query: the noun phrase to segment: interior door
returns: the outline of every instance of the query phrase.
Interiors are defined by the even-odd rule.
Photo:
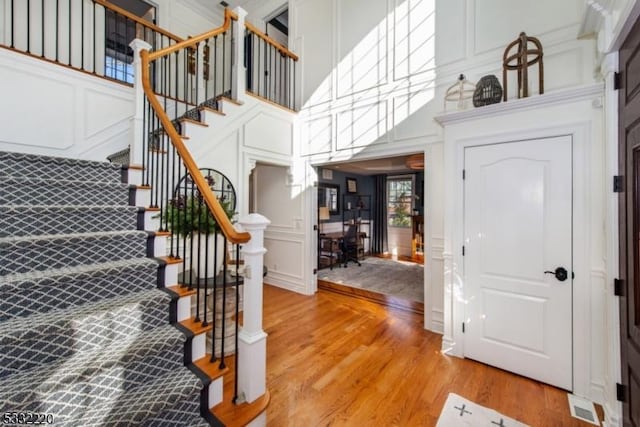
[[[620,299],[622,383],[628,389],[623,404],[624,425],[640,425],[640,267],[640,108],[640,20],[634,26],[619,52],[619,66],[621,87],[619,91],[619,163],[620,173],[624,178],[624,192],[620,194],[619,204],[620,277],[623,281],[625,289]]]
[[[569,390],[572,385],[572,141],[570,136],[557,137],[465,148],[464,215],[464,298],[466,305],[464,352],[467,357]]]

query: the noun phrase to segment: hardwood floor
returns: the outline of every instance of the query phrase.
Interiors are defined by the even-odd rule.
[[[441,336],[422,329],[422,316],[380,305],[373,302],[320,290],[316,295],[306,296],[264,285],[264,329],[269,334],[267,348],[267,386],[271,394],[271,403],[267,410],[267,425],[275,426],[434,426],[449,391],[532,426],[586,426],[591,425],[570,417],[565,391],[469,360],[450,357],[440,353]]]

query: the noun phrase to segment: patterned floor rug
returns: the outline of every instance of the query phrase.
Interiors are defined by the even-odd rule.
[[[402,261],[372,257],[368,257],[361,261],[361,267],[354,263],[349,263],[347,269],[339,266],[333,268],[333,270],[327,269],[320,270],[318,275],[319,279],[335,283],[381,293],[424,303],[424,270],[423,265]]]
[[[449,393],[448,397],[444,405],[437,423],[436,427],[462,427],[467,426],[476,427],[480,426],[495,427],[527,427],[527,425],[519,422],[503,415],[494,410],[481,406],[453,393]]]

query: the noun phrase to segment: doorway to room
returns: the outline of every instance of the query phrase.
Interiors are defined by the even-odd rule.
[[[423,313],[425,279],[424,268],[425,257],[424,232],[424,154],[414,155],[318,166],[318,246],[317,251],[318,287],[359,296]]]

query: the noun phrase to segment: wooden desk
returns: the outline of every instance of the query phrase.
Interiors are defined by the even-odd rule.
[[[318,268],[324,268],[329,267],[331,270],[335,264],[343,263],[344,259],[344,255],[342,251],[342,242],[344,238],[344,232],[334,232],[332,233],[324,233],[319,235],[319,264]],[[365,237],[367,236],[365,232],[361,232],[358,234],[362,243]],[[360,259],[360,249],[364,249],[364,243],[359,244],[358,257]],[[322,263],[323,259],[326,263],[323,267]],[[364,258],[364,253],[362,253],[362,257]]]
[[[324,268],[329,267],[331,270],[335,264],[340,264],[342,261],[342,254],[341,245],[343,237],[343,233],[327,233],[319,235],[319,242],[318,246],[319,256],[319,263],[318,268]]]

